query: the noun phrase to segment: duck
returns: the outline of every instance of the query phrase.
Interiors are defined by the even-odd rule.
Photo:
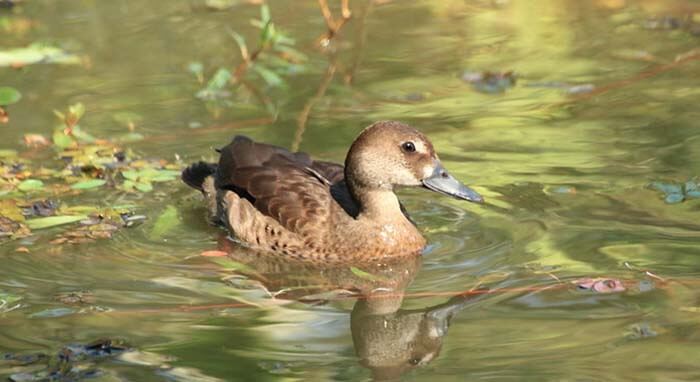
[[[203,194],[211,222],[225,227],[237,242],[251,249],[299,260],[325,263],[383,259],[422,253],[427,241],[411,219],[395,193],[397,187],[420,187],[459,199],[479,203],[484,200],[481,195],[452,176],[443,166],[430,140],[417,129],[398,121],[378,121],[365,128],[350,145],[344,164],[312,159],[307,153],[291,152],[281,147],[254,141],[244,136],[237,136],[226,146],[218,150],[219,163],[197,162],[182,170],[183,182]]]

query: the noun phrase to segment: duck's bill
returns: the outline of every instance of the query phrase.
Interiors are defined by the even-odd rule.
[[[463,184],[447,172],[439,162],[435,168],[432,175],[422,181],[423,185],[430,190],[457,198],[467,200],[472,202],[481,203],[484,201],[483,197],[475,191]]]

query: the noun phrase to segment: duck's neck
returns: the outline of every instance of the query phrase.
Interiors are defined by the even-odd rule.
[[[389,189],[362,189],[357,192],[355,197],[360,206],[360,212],[357,218],[368,219],[378,223],[384,223],[408,221],[402,211],[397,197],[393,191]]]
[[[357,193],[357,200],[360,205],[360,211],[356,219],[364,229],[365,238],[372,246],[383,245],[383,250],[386,254],[399,252],[404,253],[411,253],[419,251],[426,245],[425,240],[418,230],[402,211],[397,197],[392,190],[374,189]]]

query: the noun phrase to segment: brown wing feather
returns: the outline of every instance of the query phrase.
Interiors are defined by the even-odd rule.
[[[237,136],[229,145],[221,149],[221,156],[216,175],[216,187],[220,189],[228,189],[251,202],[258,211],[274,219],[287,229],[303,236],[311,235],[314,227],[329,224],[330,214],[336,202],[331,194],[329,183],[317,178],[319,174],[333,184],[343,180],[343,166],[328,162],[313,161],[306,153],[291,153],[283,148],[254,142],[246,137]]]

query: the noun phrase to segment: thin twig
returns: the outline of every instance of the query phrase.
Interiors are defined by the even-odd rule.
[[[693,61],[700,60],[700,50],[695,49],[678,56],[673,62],[666,64],[658,65],[627,78],[613,82],[604,86],[599,87],[590,92],[574,97],[563,103],[572,103],[588,99],[608,92],[617,89],[633,84],[645,79],[653,77]]]
[[[298,151],[300,145],[302,141],[304,132],[306,128],[310,113],[313,107],[324,95],[336,72],[336,65],[331,61],[321,82],[314,96],[307,101],[297,119],[297,127],[291,149],[293,152]]]
[[[341,29],[352,17],[352,13],[349,7],[349,0],[341,0],[341,16],[339,20],[336,20],[333,16],[328,4],[327,0],[318,0],[320,8],[328,29],[327,33],[318,39],[319,43],[322,47],[327,47],[332,39],[336,36]]]

